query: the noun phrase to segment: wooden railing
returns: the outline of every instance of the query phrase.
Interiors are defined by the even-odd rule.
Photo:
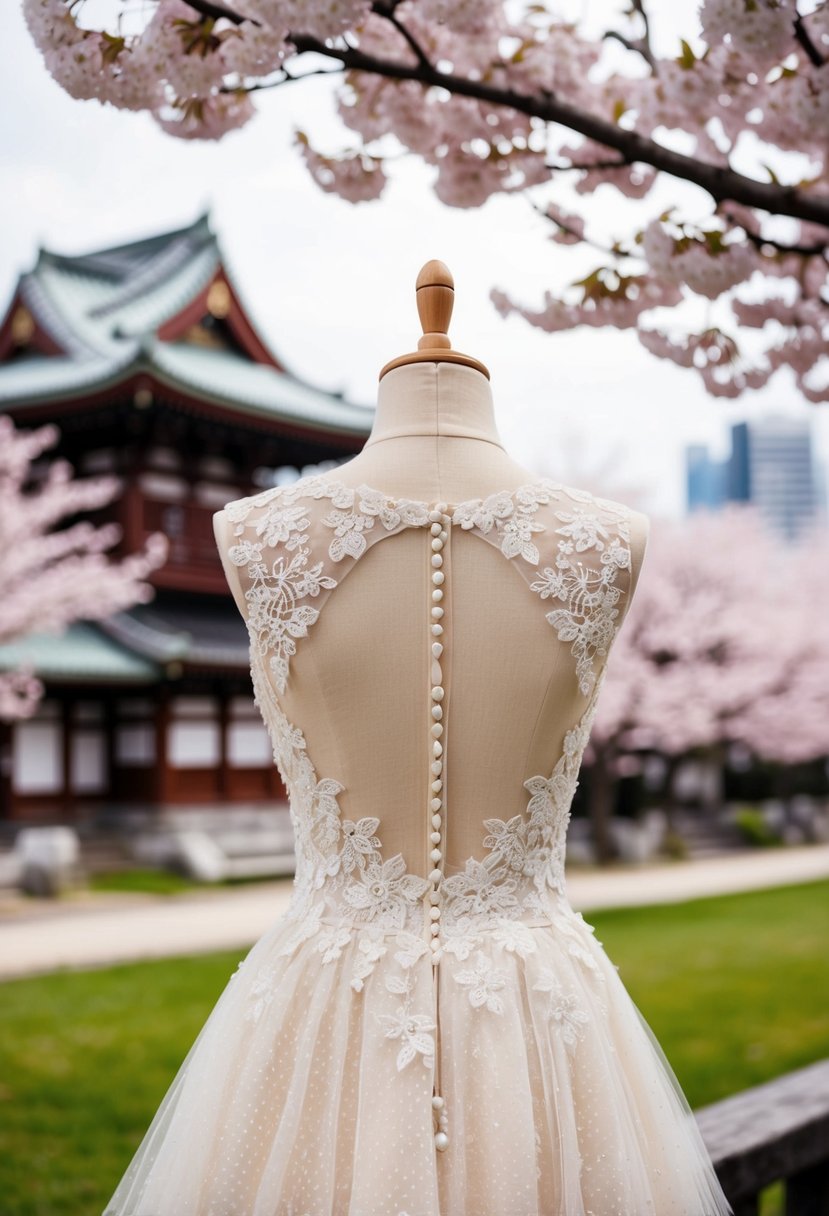
[[[823,1060],[694,1111],[696,1118],[724,1190],[737,1216],[758,1216],[760,1191],[781,1179],[785,1184],[784,1216],[829,1216],[829,1059]]]

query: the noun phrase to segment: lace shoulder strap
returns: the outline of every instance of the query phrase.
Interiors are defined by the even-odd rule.
[[[531,589],[551,605],[546,617],[562,641],[571,642],[580,691],[589,696],[629,607],[633,589],[631,550],[631,510],[627,506],[580,489],[545,480],[509,493],[499,493],[457,507],[452,521],[464,529],[473,529],[501,550]]]
[[[267,657],[277,690],[284,692],[297,642],[317,620],[325,600],[371,544],[406,527],[428,525],[427,506],[407,500],[391,500],[377,491],[358,490],[319,477],[271,488],[255,496],[231,502],[223,510],[236,538],[227,550],[227,558],[237,572],[249,635],[259,654]]]

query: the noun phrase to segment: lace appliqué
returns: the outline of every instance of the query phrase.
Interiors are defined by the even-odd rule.
[[[506,971],[495,966],[492,961],[483,951],[479,950],[476,955],[474,967],[454,973],[456,982],[467,988],[470,1004],[476,1008],[485,1007],[495,1014],[504,1014],[504,1004],[500,993],[507,983]]]
[[[335,533],[327,550],[332,561],[339,562],[348,557],[359,558],[367,548],[366,533],[374,528],[377,519],[388,532],[403,525],[422,526],[427,522],[424,505],[403,500],[391,509],[383,496],[373,492],[361,492],[316,477],[296,486],[274,487],[224,508],[241,539],[227,550],[232,564],[246,568],[250,584],[245,594],[249,607],[249,628],[255,633],[261,654],[267,655],[278,691],[285,692],[291,658],[296,652],[296,640],[306,635],[319,616],[319,609],[304,601],[336,587],[339,580],[324,572],[324,562],[313,562],[308,543],[310,523],[307,506],[293,501],[297,498],[330,498],[333,507],[321,522]],[[265,509],[250,526],[248,521],[251,511],[263,505]],[[279,546],[280,550],[272,559],[263,550]],[[244,536],[245,529],[252,526],[257,540]]]
[[[495,534],[505,557],[512,559],[519,557],[535,568],[541,559],[532,535],[545,529],[535,518],[539,505],[561,500],[564,495],[580,505],[573,510],[557,509],[554,516],[564,525],[554,530],[560,537],[555,569],[545,566],[530,585],[543,599],[556,598],[564,605],[546,614],[546,619],[556,628],[559,640],[572,641],[580,690],[589,696],[597,676],[593,660],[606,656],[616,630],[622,588],[615,585],[619,569],[630,569],[630,514],[623,505],[542,478],[538,483],[457,506],[452,520],[466,530],[477,528],[482,535]],[[573,556],[592,550],[600,554],[600,571]]]
[[[276,969],[273,964],[263,964],[256,973],[250,985],[247,1004],[244,1013],[245,1020],[258,1022],[262,1015],[273,1001],[275,994]]]
[[[550,777],[534,776],[523,782],[530,796],[525,813],[506,820],[488,819],[483,822],[488,833],[482,843],[489,853],[483,860],[468,859],[463,871],[444,879],[442,887],[446,900],[444,927],[447,933],[467,937],[471,931],[496,926],[504,916],[516,919],[524,914],[545,916],[549,914],[549,893],[565,894],[564,872],[567,834],[573,798],[577,789],[581,758],[589,737],[604,677],[603,670],[580,720],[565,736],[563,751]]]
[[[435,1041],[432,1032],[436,1030],[436,1024],[430,1015],[413,1012],[413,998],[416,982],[414,971],[415,964],[428,952],[423,939],[409,933],[401,933],[395,938],[400,948],[393,956],[402,969],[402,975],[390,974],[386,976],[385,987],[388,992],[400,996],[401,1002],[393,1014],[375,1014],[376,1018],[383,1028],[387,1039],[399,1040],[400,1045],[396,1058],[396,1067],[399,1072],[419,1056],[426,1068],[434,1067]]]
[[[323,562],[311,564],[307,533],[302,532],[311,524],[303,507],[280,506],[271,502],[268,511],[256,521],[255,528],[261,540],[243,539],[228,549],[228,557],[235,566],[246,566],[251,585],[245,593],[249,605],[248,628],[263,656],[268,656],[275,683],[281,693],[286,689],[290,658],[296,653],[296,639],[307,635],[308,629],[319,618],[319,610],[303,602],[308,597],[317,597],[322,589],[332,589],[338,584],[335,579],[323,573]],[[272,548],[280,543],[285,549],[269,565],[263,555],[263,546]],[[229,516],[237,524],[236,535],[244,529],[237,510]]]
[[[557,976],[548,968],[544,968],[533,986],[533,990],[547,993],[549,998],[547,1005],[547,1017],[557,1028],[568,1052],[572,1055],[578,1043],[583,1037],[590,1018],[574,992],[566,990]]]
[[[355,822],[342,819],[337,799],[344,787],[333,778],[318,778],[310,759],[303,734],[288,721],[262,670],[257,649],[251,647],[251,674],[255,699],[268,729],[274,746],[274,758],[289,795],[296,859],[294,889],[287,917],[298,922],[295,932],[282,947],[282,953],[292,953],[303,941],[321,931],[324,918],[350,922],[356,927],[376,927],[382,932],[415,928],[420,920],[420,900],[429,885],[428,879],[407,873],[402,854],[383,859],[380,839],[375,834],[380,821],[371,816]]]
[[[629,515],[616,504],[600,498],[591,499],[590,509],[560,510],[554,512],[563,525],[555,530],[564,539],[559,542],[555,569],[545,566],[530,587],[544,599],[552,597],[562,601],[564,606],[546,613],[546,618],[554,627],[560,640],[572,642],[580,690],[586,695],[590,693],[597,677],[594,663],[595,657],[605,658],[615,635],[620,611],[618,605],[622,592],[616,584],[618,570],[631,570]],[[599,551],[601,569],[597,570],[572,556],[590,549]]]

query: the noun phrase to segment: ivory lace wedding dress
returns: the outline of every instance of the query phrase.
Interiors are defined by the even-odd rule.
[[[106,1209],[105,1216],[722,1216],[731,1212],[686,1099],[660,1047],[589,925],[568,903],[564,879],[565,840],[572,799],[612,645],[629,605],[632,587],[628,508],[546,478],[474,501],[426,503],[319,475],[227,504],[235,536],[228,552],[247,608],[253,686],[291,802],[297,867],[290,905],[240,962],[194,1042]],[[367,684],[360,673],[370,657],[380,675]]]

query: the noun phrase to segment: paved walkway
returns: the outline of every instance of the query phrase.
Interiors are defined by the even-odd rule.
[[[95,967],[119,962],[194,954],[222,949],[246,951],[286,908],[292,887],[291,878],[236,888],[216,888],[168,896],[79,892],[58,901],[38,901],[0,893],[0,979],[48,973],[60,968]],[[829,877],[829,843],[728,854],[719,857],[644,866],[567,871],[567,893],[573,907],[585,914],[602,908],[656,904],[809,881]]]

